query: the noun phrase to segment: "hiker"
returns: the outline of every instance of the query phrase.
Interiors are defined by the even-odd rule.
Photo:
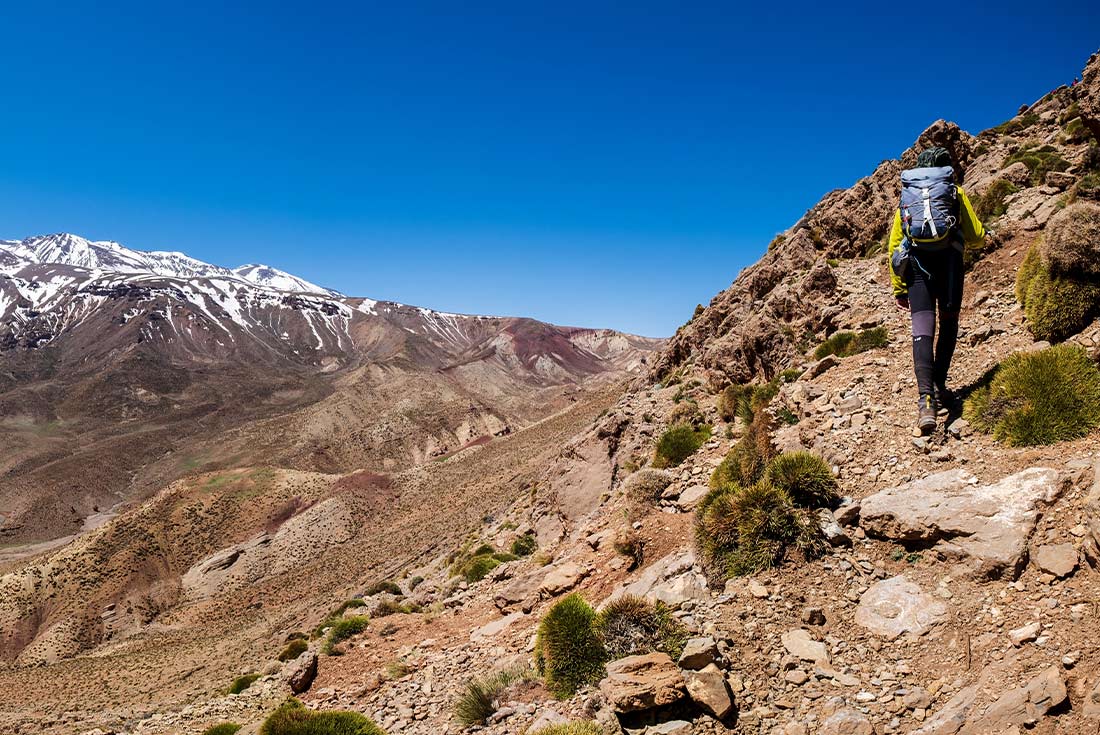
[[[964,276],[964,248],[982,244],[985,231],[963,189],[958,185],[950,154],[944,148],[934,147],[920,152],[915,168],[902,172],[902,192],[898,208],[895,212],[889,242],[891,278],[897,309],[911,312],[914,367],[918,390],[918,428],[925,436],[936,430],[938,410],[955,400],[947,386],[948,373],[957,342]],[[939,336],[934,348],[937,308],[939,313]]]

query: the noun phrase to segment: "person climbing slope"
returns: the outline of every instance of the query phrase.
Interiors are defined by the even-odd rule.
[[[947,379],[958,336],[964,277],[964,248],[982,244],[986,233],[963,189],[958,185],[950,154],[943,148],[933,147],[920,152],[915,168],[902,171],[902,190],[899,206],[894,215],[889,241],[890,263],[893,291],[897,308],[911,313],[914,367],[918,390],[918,428],[923,435],[936,430],[938,408],[953,402],[953,397],[947,387]],[[934,347],[937,311],[939,316],[939,335]]]

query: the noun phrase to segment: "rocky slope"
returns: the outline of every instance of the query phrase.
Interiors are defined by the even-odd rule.
[[[213,682],[168,674],[154,712],[135,705],[149,690],[121,676],[106,695],[77,705],[56,693],[58,682],[79,682],[101,674],[106,657],[144,673],[164,662],[139,655],[154,631],[141,632],[130,649],[108,649],[48,669],[0,669],[5,690],[22,693],[6,723],[17,732],[66,732],[86,727],[125,733],[192,733],[229,718],[253,734],[266,713],[294,691],[314,709],[350,708],[372,716],[391,733],[460,733],[453,707],[467,678],[530,663],[537,621],[566,592],[578,592],[596,606],[626,592],[665,602],[694,637],[677,662],[662,654],[608,663],[606,679],[559,702],[536,680],[505,688],[483,732],[504,735],[567,719],[597,720],[612,732],[680,734],[729,732],[786,735],[1085,733],[1100,725],[1100,660],[1096,596],[1100,559],[1100,461],[1096,435],[1048,446],[1008,448],[951,414],[930,438],[912,438],[913,386],[907,316],[893,310],[884,256],[877,252],[894,202],[897,173],[918,147],[934,143],[953,149],[974,198],[989,196],[997,180],[1013,181],[1015,191],[989,203],[995,239],[970,272],[953,383],[969,389],[1008,354],[1038,348],[1014,296],[1015,275],[1029,247],[1060,207],[1095,191],[1096,145],[1079,131],[1100,126],[1100,54],[1089,61],[1081,87],[1057,89],[999,128],[972,136],[943,121],[929,128],[914,147],[847,190],[832,192],[678,333],[645,378],[594,419],[576,415],[542,436],[528,430],[446,461],[464,473],[522,458],[521,473],[487,489],[467,474],[466,497],[497,500],[470,510],[414,559],[400,556],[345,585],[339,569],[327,578],[330,607],[356,592],[376,619],[329,655],[319,655],[319,641],[286,665],[272,660],[292,631],[317,625],[327,612],[321,602],[267,618],[245,632],[252,644],[232,664],[263,675],[240,695],[220,696]],[[828,460],[847,500],[820,520],[830,548],[818,559],[791,558],[769,572],[713,587],[693,549],[694,515],[709,476],[747,427],[721,419],[716,397],[727,384],[777,376],[793,367],[767,410],[785,419],[770,438],[781,449],[808,449]],[[636,469],[650,462],[657,437],[674,421],[685,399],[693,399],[716,432],[668,476],[657,501],[639,505],[627,492]],[[540,553],[504,563],[473,584],[452,576],[454,558],[477,543],[502,548],[532,534]],[[187,590],[234,583],[225,560],[280,542],[253,538],[211,553],[185,574]],[[813,348],[838,328],[884,327],[887,344],[847,358],[809,359]],[[394,598],[368,589],[383,576],[427,609],[393,611]],[[1100,324],[1094,322],[1071,339],[1100,358]],[[1017,166],[1020,152],[1045,153],[1052,172]],[[637,567],[617,549],[624,534],[636,534]],[[276,583],[250,597],[265,608],[284,594]],[[246,579],[266,568],[263,558],[240,569]],[[29,714],[32,701],[50,711],[47,716]],[[416,518],[403,528],[417,539]],[[337,540],[331,553],[352,550]],[[43,575],[27,570],[24,585]]]

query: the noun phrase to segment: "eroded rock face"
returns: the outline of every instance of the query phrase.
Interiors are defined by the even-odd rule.
[[[871,535],[914,545],[931,546],[948,556],[969,562],[979,574],[990,577],[1017,576],[1026,561],[1028,539],[1033,531],[1043,506],[1057,500],[1064,488],[1057,471],[1045,468],[1030,468],[990,485],[983,485],[961,468],[939,473],[896,487],[884,490],[862,500],[860,525]]]
[[[627,657],[607,664],[607,675],[599,684],[599,689],[613,710],[619,714],[647,710],[675,703],[686,697],[685,684],[676,665],[666,653],[657,652]]]
[[[856,623],[892,641],[903,634],[922,635],[947,618],[947,605],[929,594],[924,593],[918,585],[899,575],[875,584],[864,593],[855,614]]]
[[[316,676],[318,668],[318,654],[314,651],[308,649],[287,665],[284,677],[293,694],[300,694],[308,690],[312,684]]]
[[[1076,87],[1077,101],[1082,118],[1095,138],[1100,139],[1100,52],[1091,57],[1082,75],[1081,83]]]
[[[1051,709],[1066,701],[1068,694],[1064,678],[1058,666],[1051,666],[1021,687],[1007,691],[998,698],[981,717],[979,721],[970,721],[962,731],[963,735],[976,735],[980,733],[989,732],[988,728],[996,726],[1019,725],[1033,725]]]

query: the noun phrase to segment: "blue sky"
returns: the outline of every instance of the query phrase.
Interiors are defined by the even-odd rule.
[[[526,315],[565,324],[608,326],[654,336],[668,335],[763,252],[768,241],[830,189],[849,185],[884,158],[896,156],[932,121],[944,116],[975,132],[1000,122],[1059,84],[1069,83],[1100,44],[1100,7],[1082,2],[1001,2],[992,13],[975,3],[917,6],[910,3],[822,4],[795,1],[786,3],[579,3],[116,3],[6,3],[0,9],[4,41],[0,80],[0,237],[67,231],[143,249],[176,249],[225,266],[261,261],[349,293],[463,312]],[[939,9],[948,15],[916,25],[907,20]]]

